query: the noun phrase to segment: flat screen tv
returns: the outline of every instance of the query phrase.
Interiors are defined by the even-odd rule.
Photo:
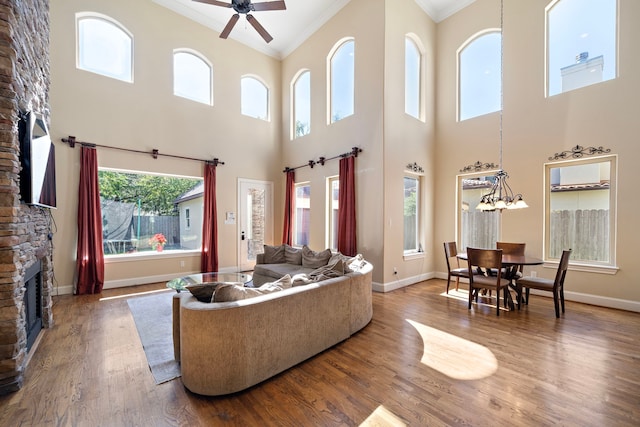
[[[21,163],[20,182],[21,198],[26,204],[52,208],[56,207],[55,147],[50,138],[46,122],[41,114],[33,112],[28,112],[21,116],[19,131],[19,136],[21,144]]]

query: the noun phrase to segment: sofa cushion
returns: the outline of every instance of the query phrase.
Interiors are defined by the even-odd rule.
[[[287,264],[298,265],[302,265],[302,250],[297,248],[292,247],[288,245],[284,245],[285,255],[285,261]]]
[[[186,285],[186,289],[199,301],[204,302],[211,302],[213,294],[217,287],[224,283],[214,282],[203,284],[194,285],[196,284]]]
[[[264,284],[258,288],[250,288],[242,286],[242,284],[236,284],[232,283],[228,284],[221,284],[215,291],[210,302],[222,302],[237,301],[275,292],[291,287],[292,282],[290,276],[286,275],[277,281]]]
[[[326,249],[322,251],[318,252],[311,250],[308,246],[304,245],[302,249],[302,266],[307,268],[311,268],[315,269],[326,265],[331,257],[331,249]]]
[[[275,263],[286,263],[285,252],[285,245],[276,246],[264,245],[264,263],[272,264]]]

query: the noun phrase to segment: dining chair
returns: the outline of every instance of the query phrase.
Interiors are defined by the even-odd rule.
[[[554,280],[537,277],[523,277],[516,282],[516,285],[519,290],[519,295],[522,295],[522,288],[526,289],[525,293],[526,293],[525,301],[528,306],[529,294],[530,289],[536,289],[553,293],[556,318],[560,318],[559,311],[559,302],[562,308],[562,313],[565,313],[564,292],[564,283],[568,267],[569,258],[571,254],[572,250],[571,249],[563,251]]]
[[[444,249],[448,272],[447,282],[446,293],[448,293],[450,285],[451,277],[455,275],[456,281],[456,292],[459,288],[459,281],[460,277],[468,278],[469,276],[468,268],[464,267],[460,267],[459,260],[457,257],[457,247],[456,242],[444,242]],[[451,268],[451,258],[455,259],[455,268]]]
[[[496,243],[496,249],[501,249],[503,252],[503,254],[524,256],[525,254],[526,243],[497,242]],[[511,279],[515,281],[522,277],[523,277],[523,266],[521,265],[513,268],[515,269],[508,271],[504,268],[502,273],[504,277]]]
[[[503,289],[503,300],[506,308],[508,298],[507,294],[510,281],[499,274],[491,275],[488,272],[492,270],[497,271],[501,271],[502,267],[502,250],[498,249],[477,249],[467,247],[469,283],[469,301],[468,308],[471,309],[472,303],[474,295],[477,303],[479,291],[483,289],[496,290],[496,313],[498,317],[500,313],[500,290]]]

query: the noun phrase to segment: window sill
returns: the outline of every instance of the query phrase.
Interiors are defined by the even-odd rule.
[[[586,264],[574,263],[570,262],[567,270],[576,271],[580,271],[584,272],[601,274],[614,275],[618,273],[619,267],[615,266],[596,265],[592,264]],[[558,261],[545,261],[543,267],[546,268],[557,270],[558,266]]]
[[[403,260],[406,261],[417,259],[424,259],[425,257],[425,252],[407,252],[403,254]]]
[[[108,255],[104,257],[105,264],[115,263],[134,262],[149,260],[153,260],[175,258],[179,258],[200,256],[202,250],[198,249],[196,250],[165,250],[161,252],[148,251],[136,253],[112,255]]]

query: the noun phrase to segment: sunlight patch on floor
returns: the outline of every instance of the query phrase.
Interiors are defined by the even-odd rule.
[[[498,363],[496,357],[487,347],[411,320],[406,319],[418,332],[423,340],[424,350],[421,363],[451,378],[462,380],[473,380],[485,378],[494,374],[498,368]]]
[[[381,405],[364,421],[360,425],[360,427],[403,427],[407,425],[407,424],[383,406]]]
[[[104,297],[99,299],[100,302],[117,299],[127,298],[145,295],[158,293],[163,292],[168,292],[172,290],[168,289],[159,289],[157,290],[147,291],[143,292],[139,292],[122,295],[120,295],[109,297]]]

